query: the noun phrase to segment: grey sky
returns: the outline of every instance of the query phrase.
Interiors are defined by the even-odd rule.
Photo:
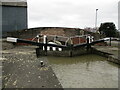
[[[28,17],[29,23],[29,28],[34,27],[74,27],[78,28],[93,27],[95,26],[95,10],[98,9],[98,21],[97,26],[100,26],[100,23],[107,22],[114,22],[117,28],[118,26],[118,1],[120,0],[27,0],[28,2],[28,13],[29,19]]]

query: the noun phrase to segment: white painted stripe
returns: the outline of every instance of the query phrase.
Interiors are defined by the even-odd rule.
[[[89,43],[91,43],[91,39],[89,35],[88,37],[89,39]]]
[[[58,48],[59,51],[62,51],[62,48]]]
[[[45,34],[43,37],[43,42],[45,45],[46,41],[47,36]]]
[[[53,44],[58,45],[56,43],[52,42],[48,42],[49,44]]]
[[[50,47],[47,47],[47,50],[50,51]]]
[[[52,47],[52,50],[55,51],[56,51],[56,47]],[[47,45],[47,50],[50,51],[50,47],[48,46]],[[62,51],[62,48],[58,48],[59,51]],[[43,45],[43,50],[45,50],[44,46]]]
[[[54,50],[52,51],[56,51],[56,47],[51,48]]]
[[[103,38],[103,40],[107,40],[106,41],[111,39],[109,38]]]
[[[45,50],[44,46],[43,45],[43,50]]]
[[[17,42],[17,38],[7,37],[7,41],[10,42]]]

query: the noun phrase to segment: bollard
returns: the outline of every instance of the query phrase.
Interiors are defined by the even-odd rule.
[[[40,61],[41,67],[45,66],[43,62],[44,61]]]

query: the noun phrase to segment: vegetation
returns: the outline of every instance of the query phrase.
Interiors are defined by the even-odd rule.
[[[117,30],[116,32],[116,36],[118,39],[120,35],[120,31]]]
[[[106,23],[101,23],[99,30],[101,34],[105,35],[107,37],[116,37],[117,33],[116,27],[114,23],[110,22],[104,22]]]

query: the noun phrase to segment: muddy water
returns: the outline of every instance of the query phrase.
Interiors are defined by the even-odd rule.
[[[106,60],[108,59],[97,55],[82,55],[84,56],[70,57],[48,57],[48,59],[50,62],[54,71],[57,76],[63,87],[64,88],[118,88],[118,65],[111,63],[107,61]]]

